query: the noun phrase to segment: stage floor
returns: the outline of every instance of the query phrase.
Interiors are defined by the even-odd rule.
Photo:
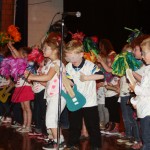
[[[42,150],[42,147],[44,143],[45,142],[41,140],[37,140],[36,137],[31,137],[26,133],[19,133],[13,128],[8,124],[9,125],[0,125],[0,150]],[[102,150],[131,150],[131,148],[127,146],[124,145],[126,144],[117,144],[116,140],[118,139],[118,136],[102,135]],[[90,145],[88,140],[84,140],[86,141],[80,141],[80,150],[90,150]],[[67,140],[68,136],[68,130],[66,129],[62,131],[65,137],[65,140]]]

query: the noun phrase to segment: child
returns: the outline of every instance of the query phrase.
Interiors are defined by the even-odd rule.
[[[133,117],[134,111],[130,104],[128,103],[131,95],[129,89],[129,84],[127,79],[125,75],[123,75],[120,79],[120,96],[119,94],[120,98],[119,99],[121,107],[122,114],[125,130],[125,137],[122,138],[117,140],[117,142],[122,143],[126,142],[125,144],[130,146],[134,144],[135,142],[139,142],[140,140],[139,130],[137,122],[135,118]],[[128,45],[125,45],[122,50],[123,52],[127,51],[131,53],[132,52],[132,48]]]
[[[40,135],[40,137],[42,136],[43,138],[46,137],[47,132],[46,131],[45,121],[46,109],[46,100],[44,98],[44,94],[45,90],[46,82],[33,82],[33,84],[32,88],[35,94],[34,104],[33,115],[35,123],[35,128],[33,132],[28,133],[28,135],[38,135],[36,136]],[[45,68],[45,64],[44,66],[46,59],[44,62],[44,60],[39,64],[39,68],[37,70],[37,75],[41,75]]]
[[[25,81],[23,78],[19,78],[17,81],[16,85],[15,83],[15,88],[14,92],[12,96],[12,102],[15,103],[21,103],[21,105],[23,112],[23,123],[22,127],[18,128],[17,131],[20,132],[30,132],[31,130],[32,113],[31,110],[30,105],[30,101],[33,100],[34,100],[34,94],[32,90],[31,85],[30,83]],[[30,54],[32,50],[31,48],[25,47],[20,48],[18,52],[14,47],[10,41],[8,44],[8,46],[11,52],[13,57],[18,58],[22,58],[27,59],[28,54]]]
[[[149,67],[150,61],[150,38],[146,38],[141,44],[142,51],[142,55],[144,60],[147,65],[146,67],[145,65],[145,69],[144,71],[141,79],[141,83],[140,84],[130,85],[131,90],[134,90],[135,94],[139,97],[137,99],[136,97],[136,102],[133,103],[132,101],[130,102],[134,105],[132,106],[137,109],[137,114],[140,119],[141,128],[142,132],[143,148],[143,150],[149,150],[150,148],[150,129],[149,131],[150,125],[150,91],[149,93],[150,86],[149,81],[150,83],[150,65]]]
[[[111,79],[108,83],[107,81],[105,87],[107,90],[105,94],[105,107],[108,108],[109,114],[109,127],[105,130],[107,134],[115,134],[119,133],[119,125],[120,121],[119,108],[118,98],[119,94],[119,88],[120,80],[117,76],[113,75],[112,75]],[[113,62],[113,61],[110,57],[106,58],[106,63],[108,67],[112,67],[111,66]]]
[[[97,89],[97,96],[98,108],[100,121],[99,125],[100,123],[100,129],[104,130],[105,128],[106,123],[110,122],[109,121],[109,115],[108,110],[105,106],[105,94],[106,90],[104,86],[104,80],[100,81],[98,81],[96,85]]]
[[[100,137],[99,120],[96,91],[96,84],[95,80],[103,79],[104,78],[103,74],[97,66],[91,62],[83,58],[84,53],[83,44],[79,41],[75,40],[71,40],[66,46],[65,55],[66,53],[66,59],[69,63],[66,66],[67,73],[68,75],[73,81],[77,86],[78,91],[84,95],[86,99],[86,104],[80,109],[76,111],[72,112],[70,112],[70,120],[69,139],[67,145],[66,150],[77,149],[78,149],[77,144],[79,144],[79,140],[81,132],[82,126],[82,120],[84,117],[85,124],[89,134],[91,146],[91,149],[98,150],[100,149],[101,143]]]
[[[43,150],[44,149],[56,148],[58,146],[57,144],[57,134],[58,116],[58,111],[59,93],[59,80],[58,75],[55,70],[55,64],[60,65],[59,54],[59,50],[60,46],[57,40],[51,39],[47,39],[44,43],[43,51],[44,57],[48,58],[49,60],[46,65],[45,68],[45,72],[44,70],[43,75],[36,75],[30,74],[28,78],[30,80],[36,81],[40,81],[42,82],[47,81],[44,97],[45,98],[47,102],[46,119],[46,126],[48,130],[51,130],[53,138],[47,145],[43,146]],[[65,99],[62,96],[61,101],[61,113],[65,107],[66,103]],[[64,138],[61,132],[60,139],[60,144],[59,146],[62,147],[64,142]],[[28,73],[26,70],[25,75],[27,78]],[[64,69],[64,66],[63,67]]]

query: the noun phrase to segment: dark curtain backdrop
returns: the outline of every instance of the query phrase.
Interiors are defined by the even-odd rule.
[[[150,33],[150,29],[149,12],[150,0],[73,0],[75,1],[69,0],[64,0],[64,10],[65,12],[69,12],[80,11],[82,15],[78,18],[71,16],[67,16],[65,19],[65,24],[69,31],[73,32],[74,33],[78,31],[82,31],[83,32],[88,36],[96,35],[100,38],[99,39],[103,38],[107,38],[110,39],[115,48],[117,52],[119,52],[124,44],[125,44],[128,37],[128,36],[131,32],[124,29],[125,26],[133,29],[135,28],[139,28],[137,29],[144,28],[141,30],[145,33]],[[69,40],[71,36],[69,34],[66,39]]]
[[[21,33],[22,38],[21,42],[15,44],[16,47],[18,48],[23,46],[27,46],[28,45],[27,40],[28,42],[28,0],[17,0],[16,3],[16,11],[15,20],[15,24],[18,28],[19,26],[19,30]]]

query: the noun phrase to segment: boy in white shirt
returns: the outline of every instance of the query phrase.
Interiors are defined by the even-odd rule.
[[[131,90],[133,90],[138,97],[136,102],[133,103],[134,108],[138,109],[137,110],[137,114],[140,119],[142,134],[143,146],[143,150],[149,150],[150,148],[150,113],[150,78],[150,38],[146,38],[141,44],[142,52],[142,56],[144,60],[147,65],[146,67],[145,65],[145,69],[141,78],[141,82],[140,84],[130,85]]]

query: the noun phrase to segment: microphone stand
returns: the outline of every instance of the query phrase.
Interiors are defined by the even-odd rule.
[[[58,121],[57,136],[57,146],[58,144],[57,150],[59,150],[60,138],[60,122],[61,108],[61,97],[62,83],[62,74],[63,70],[62,63],[63,45],[64,30],[64,17],[62,14],[61,27],[61,39],[60,54],[60,60],[59,75],[59,92],[58,107]]]

